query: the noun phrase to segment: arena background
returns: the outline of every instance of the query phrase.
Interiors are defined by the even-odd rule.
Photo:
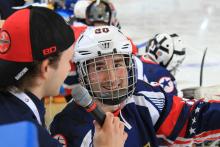
[[[180,35],[188,47],[186,51],[187,55],[182,67],[180,69],[176,76],[178,83],[180,89],[184,88],[189,87],[199,86],[199,81],[200,67],[203,54],[205,48],[208,48],[205,60],[203,78],[203,86],[207,86],[220,85],[220,37],[219,33],[220,23],[220,1],[216,0],[112,0],[117,10],[119,19],[122,26],[122,30],[128,34],[132,38],[136,44],[139,44],[158,33],[176,33]]]

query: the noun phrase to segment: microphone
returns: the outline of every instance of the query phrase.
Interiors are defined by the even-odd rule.
[[[78,86],[75,86],[72,91],[71,93],[74,101],[79,105],[85,108],[87,112],[89,112],[100,125],[102,126],[104,122],[106,116],[104,111],[92,100],[92,98],[87,90],[87,89],[82,86],[78,84]]]

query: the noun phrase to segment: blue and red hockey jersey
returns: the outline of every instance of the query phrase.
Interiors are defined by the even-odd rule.
[[[138,57],[141,60],[135,60],[139,70],[142,69],[143,69],[143,71],[139,71],[138,74],[143,73],[144,75],[142,80],[143,80],[153,86],[161,86],[165,93],[169,94],[170,95],[178,95],[178,93],[176,85],[176,81],[173,75],[165,68],[161,66],[153,61],[149,59],[147,55],[143,55]],[[142,78],[142,77],[143,76],[139,77]]]
[[[125,147],[144,146],[151,146],[153,147],[161,145],[180,144],[189,144],[193,142],[199,143],[205,140],[212,140],[220,138],[219,130],[220,126],[219,122],[220,120],[220,101],[209,101],[209,102],[202,100],[187,100],[168,94],[162,89],[160,85],[151,86],[145,79],[145,63],[142,63],[139,59],[135,58],[137,65],[138,78],[134,94],[124,102],[124,106],[119,110],[117,114],[121,121],[123,121],[125,125],[125,130],[128,134],[128,138],[125,143]],[[72,102],[67,105],[65,109],[54,118],[50,129],[53,136],[59,134],[67,142],[67,146],[92,146],[92,141],[94,133],[93,119],[91,115],[84,110],[85,109]]]

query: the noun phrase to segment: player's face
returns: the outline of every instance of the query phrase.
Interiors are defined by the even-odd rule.
[[[70,63],[71,60],[73,55],[73,46],[71,46],[71,47],[63,52],[58,63],[58,67],[56,68],[51,67],[49,71],[48,81],[46,87],[48,95],[54,96],[59,94],[59,91],[60,87],[64,81],[68,74],[71,68]]]
[[[107,55],[109,56],[99,57],[89,62],[88,69],[89,76],[89,80],[92,90],[97,97],[113,98],[123,94],[127,92],[128,84],[128,75],[124,57],[123,55]]]

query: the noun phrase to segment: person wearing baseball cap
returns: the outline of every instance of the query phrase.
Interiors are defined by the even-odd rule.
[[[71,27],[67,25],[63,18],[48,8],[30,6],[28,7],[17,11],[6,19],[0,31],[0,125],[22,121],[30,121],[36,125],[38,130],[38,134],[39,146],[48,147],[62,146],[59,142],[51,137],[45,128],[45,123],[44,119],[45,109],[41,99],[46,96],[54,96],[59,94],[59,89],[70,69],[70,61],[73,55],[73,44],[75,40]],[[106,113],[106,117],[104,125],[101,127],[95,123],[96,128],[96,140],[94,143],[95,146],[101,146],[104,139],[107,146],[111,146],[111,143],[117,144],[117,146],[123,146],[128,134],[124,133],[124,126],[119,120],[110,113]],[[121,130],[119,136],[108,138],[109,134],[116,131]]]

